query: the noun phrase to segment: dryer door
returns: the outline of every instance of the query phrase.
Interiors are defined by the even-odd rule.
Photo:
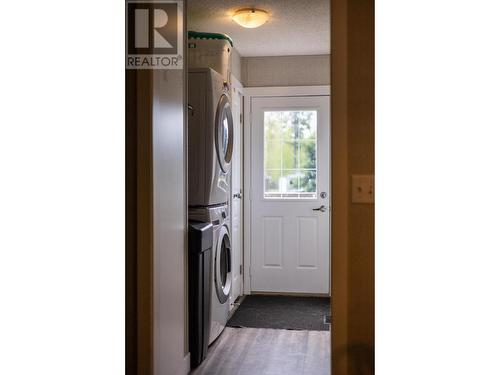
[[[223,304],[228,300],[231,288],[231,282],[232,278],[231,273],[231,246],[228,229],[226,225],[222,225],[217,242],[215,258],[215,288],[219,301]]]
[[[230,102],[226,94],[221,96],[219,101],[215,121],[215,138],[217,154],[220,166],[223,172],[227,173],[229,170],[233,149],[233,121]]]

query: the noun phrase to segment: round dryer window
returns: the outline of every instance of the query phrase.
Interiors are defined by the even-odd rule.
[[[221,229],[217,243],[215,261],[215,287],[218,298],[221,303],[225,303],[229,297],[231,286],[231,246],[227,227],[224,224]]]
[[[228,97],[224,94],[220,98],[217,110],[215,129],[215,138],[217,154],[220,166],[224,173],[227,173],[229,169],[233,150],[233,121],[230,103]]]

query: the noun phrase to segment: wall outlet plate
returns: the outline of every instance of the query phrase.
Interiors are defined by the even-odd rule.
[[[374,188],[375,188],[374,179],[374,175],[352,175],[352,203],[374,203],[374,197],[375,193]]]

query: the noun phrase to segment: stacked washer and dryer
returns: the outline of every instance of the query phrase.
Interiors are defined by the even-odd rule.
[[[204,225],[205,231],[210,223],[212,243],[210,259],[205,268],[190,263],[190,281],[199,280],[204,272],[208,281],[201,283],[196,291],[190,292],[200,296],[211,296],[198,304],[195,311],[208,314],[208,327],[190,326],[193,335],[204,335],[209,337],[193,337],[198,346],[201,340],[206,346],[213,342],[223,330],[229,317],[229,297],[231,289],[231,242],[229,206],[231,190],[230,178],[233,147],[233,122],[229,87],[227,82],[230,51],[231,45],[226,37],[219,34],[203,34],[208,37],[201,39],[199,33],[191,33],[189,43],[188,105],[188,197],[190,229],[193,225]],[[198,360],[193,362],[195,366],[203,360],[207,349],[203,348]],[[190,238],[190,253],[193,246],[200,246],[201,242]],[[200,322],[201,317],[195,317],[194,322]]]

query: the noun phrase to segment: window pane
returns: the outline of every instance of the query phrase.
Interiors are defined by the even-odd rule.
[[[300,176],[300,188],[301,192],[307,193],[316,192],[316,171],[311,170],[307,170],[305,171],[301,171]]]
[[[294,112],[286,111],[281,112],[281,120],[282,138],[283,140],[292,141],[296,140],[298,137],[297,131],[298,121],[296,116],[294,116]]]
[[[299,126],[298,133],[300,139],[309,140],[316,139],[317,121],[317,111],[303,111],[298,113],[298,128]]]
[[[299,174],[297,170],[284,170],[282,176],[280,180],[280,192],[282,193],[293,192],[299,192]]]
[[[272,111],[264,112],[264,198],[316,198],[316,181],[317,167],[316,163],[317,147],[317,111],[311,110],[300,110],[296,111]]]
[[[279,192],[279,184],[281,175],[281,171],[279,170],[270,170],[272,171],[266,170],[265,173],[264,182],[265,180],[265,191],[266,193],[271,192]]]
[[[264,157],[264,163],[265,169],[281,169],[281,156],[282,152],[281,147],[281,140],[273,140],[265,143],[264,148],[265,146]]]
[[[281,140],[281,119],[280,112],[265,112],[264,125],[264,135],[266,141],[272,141]]]
[[[293,169],[298,168],[299,162],[299,143],[295,141],[283,141],[282,156],[283,163],[282,168],[285,169]]]
[[[316,169],[316,140],[309,140],[305,141],[300,141],[300,156],[299,158],[300,162],[298,166],[299,168],[310,169]]]

